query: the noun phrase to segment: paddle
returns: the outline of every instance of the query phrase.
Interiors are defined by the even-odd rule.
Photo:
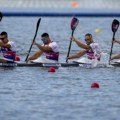
[[[71,37],[73,37],[74,32],[79,22],[79,20],[75,17],[73,17],[71,23],[71,31],[72,29]],[[71,47],[72,41],[70,41],[68,52],[67,57],[69,57],[69,55]],[[66,59],[66,62],[68,62],[68,59]]]
[[[25,61],[28,59],[29,55],[33,45],[34,40],[35,41],[37,34],[39,26],[41,19],[40,17],[39,19],[36,26],[36,30],[33,40],[33,42],[32,42],[29,50],[26,58]]]
[[[115,38],[115,34],[119,26],[119,21],[115,19],[114,19],[112,23],[111,30],[112,28],[113,36],[112,41],[110,54],[109,60],[109,64],[110,66],[110,61],[112,53],[113,45],[113,41]]]
[[[1,12],[0,13],[0,21],[1,21],[3,16]]]

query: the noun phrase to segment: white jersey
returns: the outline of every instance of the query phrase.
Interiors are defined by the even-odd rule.
[[[99,60],[101,56],[101,49],[98,43],[97,43],[94,42],[90,44],[91,50],[87,50],[86,53],[87,53],[87,57],[90,59],[94,59],[97,58]]]
[[[100,53],[101,55],[101,49],[98,43],[91,43],[90,45],[92,49],[95,53],[99,55]]]
[[[11,48],[10,49],[15,52],[16,52],[16,46],[14,42],[12,41],[10,41],[7,43],[11,45]]]
[[[54,60],[58,61],[59,56],[59,52],[57,43],[56,42],[52,42],[48,45],[46,45],[52,48],[52,51],[48,52],[45,52],[46,56],[46,58],[50,60]]]
[[[10,49],[3,47],[1,47],[1,52],[3,53],[3,57],[6,59],[11,60],[15,60],[16,52],[16,48],[14,42],[10,41],[6,44],[10,44],[11,45]]]
[[[52,42],[47,46],[50,46],[51,47],[53,52],[59,52],[57,43],[56,42]]]

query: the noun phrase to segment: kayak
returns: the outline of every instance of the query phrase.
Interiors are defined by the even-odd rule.
[[[114,62],[113,63],[109,65],[108,63],[104,63],[94,60],[90,60],[90,61],[85,58],[81,58],[81,59],[74,61],[66,63],[64,62],[55,62],[49,63],[51,62],[46,62],[42,61],[42,62],[39,61],[40,59],[35,60],[28,63],[20,61],[12,63],[0,63],[0,67],[56,67],[54,68],[63,67],[75,67],[90,68],[100,68],[111,67],[115,67],[113,66],[118,67],[120,67],[120,61]]]
[[[70,67],[70,66],[74,67],[78,67],[80,65],[76,63],[30,63],[20,62],[16,62],[14,63],[0,63],[0,67]]]
[[[16,62],[14,63],[0,63],[0,67],[56,67],[54,68],[63,67],[78,67],[89,68],[100,67],[98,68],[104,67],[108,67],[108,65],[103,63],[99,64],[98,63],[95,67],[93,64],[85,63],[72,62],[70,63],[30,63],[20,62]]]

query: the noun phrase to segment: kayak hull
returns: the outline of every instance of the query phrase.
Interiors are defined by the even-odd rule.
[[[96,66],[91,65],[93,64],[83,63],[74,62],[70,63],[29,63],[19,62],[17,63],[0,63],[0,67],[82,67],[87,68],[102,67],[107,67],[107,65],[105,64],[99,64]]]

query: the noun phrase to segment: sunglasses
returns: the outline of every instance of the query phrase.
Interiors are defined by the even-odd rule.
[[[85,41],[89,41],[89,39],[85,39]]]
[[[6,39],[4,38],[0,38],[2,40]]]

